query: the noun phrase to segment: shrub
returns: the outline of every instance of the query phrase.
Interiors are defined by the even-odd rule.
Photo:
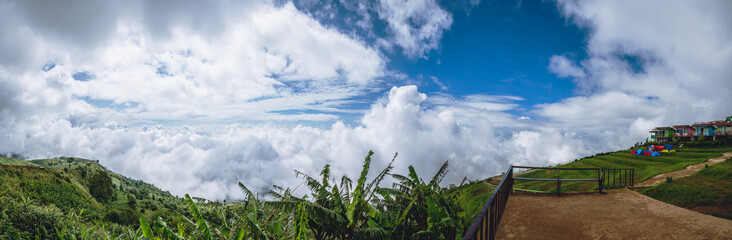
[[[669,183],[673,182],[672,181],[672,176],[671,178],[670,176],[666,178],[666,182]]]
[[[89,180],[89,191],[92,196],[98,201],[103,202],[107,202],[110,200],[114,200],[114,190],[111,177],[107,173],[106,171],[98,171],[93,174]]]

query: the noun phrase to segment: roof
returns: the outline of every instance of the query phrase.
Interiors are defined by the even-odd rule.
[[[718,126],[732,126],[732,122],[719,122],[715,125]]]
[[[656,130],[661,130],[670,129],[674,129],[671,127],[656,127]]]
[[[673,128],[690,128],[693,126],[689,125],[674,125]]]
[[[715,124],[711,123],[696,123],[692,125],[695,127],[708,127],[715,126]]]

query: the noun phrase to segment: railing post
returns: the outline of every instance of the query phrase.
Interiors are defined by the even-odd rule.
[[[634,190],[634,169],[635,168],[631,169],[631,190]]]
[[[597,174],[598,172],[598,185],[599,193],[602,193],[602,186],[603,188],[602,183],[603,181],[602,176],[602,169],[598,169]]]
[[[560,197],[561,186],[560,175],[560,171],[561,170],[557,169],[557,196]]]

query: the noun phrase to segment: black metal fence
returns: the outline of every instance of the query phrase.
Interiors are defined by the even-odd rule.
[[[616,168],[612,169],[594,168],[562,168],[540,167],[516,166],[510,166],[506,172],[503,178],[489,198],[464,236],[462,240],[470,240],[474,239],[481,240],[487,239],[492,240],[494,239],[502,216],[509,197],[513,190],[514,180],[545,181],[557,181],[557,196],[560,196],[561,188],[561,183],[567,181],[594,181],[598,183],[598,190],[601,194],[603,189],[629,186],[633,189],[634,169],[630,168]],[[513,168],[536,169],[557,170],[557,178],[530,178],[514,177]],[[564,179],[560,178],[560,171],[566,171],[573,170],[597,171],[597,178],[581,179]]]
[[[632,190],[634,187],[634,168],[604,168],[600,171],[602,171],[604,178],[602,186],[606,188],[614,188],[625,187],[630,186]]]
[[[542,167],[514,166],[513,166],[514,168],[533,169],[555,170],[557,173],[556,178],[530,178],[514,177],[515,180],[541,181],[556,181],[557,186],[556,190],[557,196],[561,196],[561,186],[562,182],[577,181],[593,181],[598,183],[598,190],[601,194],[603,187],[603,172],[601,168],[564,168]],[[560,178],[561,171],[571,171],[593,171],[597,172],[597,178],[581,179],[564,179]]]
[[[467,240],[475,239],[479,240],[490,239],[494,239],[495,235],[509,197],[512,193],[514,181],[513,176],[513,165],[505,173],[503,178],[494,191],[490,196],[488,200],[462,239]]]

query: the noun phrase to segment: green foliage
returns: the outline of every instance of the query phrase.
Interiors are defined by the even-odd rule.
[[[96,172],[90,177],[88,185],[90,194],[96,199],[100,202],[106,202],[114,199],[114,190],[111,177],[109,175],[106,171],[100,171],[102,170]]]
[[[297,216],[295,226],[296,231],[295,235],[295,239],[298,240],[303,240],[307,239],[308,221],[308,217],[307,212],[305,209],[305,202],[301,202],[298,206],[297,212]]]
[[[190,211],[193,216],[195,220],[195,224],[200,234],[199,237],[205,240],[209,240],[214,238],[212,233],[211,228],[202,215],[198,209],[196,205],[187,193],[184,200],[190,209]]]
[[[308,228],[314,239],[403,239],[407,238],[424,239],[456,239],[464,227],[464,219],[458,216],[461,209],[456,197],[447,196],[439,185],[446,173],[449,166],[446,161],[429,182],[424,182],[417,174],[413,167],[409,166],[409,176],[390,173],[394,159],[371,181],[366,180],[370,168],[373,152],[369,152],[364,161],[361,173],[354,188],[349,177],[342,177],[339,182],[330,177],[330,165],[325,165],[318,179],[296,170],[296,175],[304,178],[311,194],[302,198],[294,197],[289,190],[276,187],[279,191],[270,192],[279,201],[271,202],[272,205],[289,211],[296,217],[296,238],[304,237],[303,227]],[[383,188],[379,186],[382,180],[390,175],[397,181],[392,188]],[[309,221],[302,221],[305,217]]]

